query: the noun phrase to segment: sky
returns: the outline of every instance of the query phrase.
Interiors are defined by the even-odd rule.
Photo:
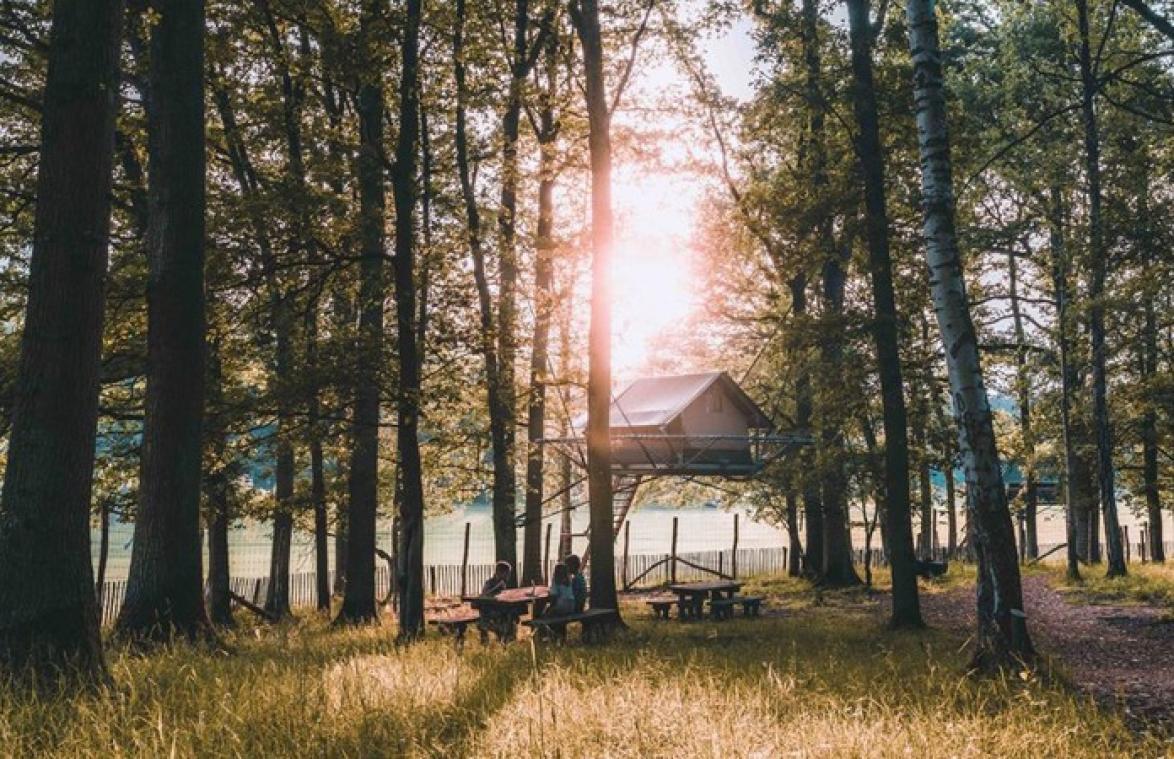
[[[698,173],[658,171],[638,162],[617,160],[613,180],[613,199],[617,225],[613,275],[613,362],[617,377],[629,379],[639,374],[649,352],[666,330],[687,319],[695,311],[699,296],[690,243],[698,210],[709,180]],[[744,100],[752,95],[753,48],[750,19],[742,17],[723,33],[706,41],[701,51],[706,64],[725,95]],[[646,58],[627,100],[629,104],[649,95],[677,90],[687,95],[689,83],[670,61],[661,60],[650,66]],[[671,135],[660,146],[668,160],[680,159],[689,153],[715,159],[715,146],[696,143],[696,135],[680,131],[675,144]],[[616,124],[647,117],[623,112],[616,114]]]

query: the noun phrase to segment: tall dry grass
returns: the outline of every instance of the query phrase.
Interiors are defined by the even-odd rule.
[[[740,756],[1045,756],[1086,757],[1161,755],[1171,746],[1133,735],[1119,718],[1041,678],[977,681],[966,676],[962,641],[940,632],[905,634],[886,631],[856,594],[817,597],[800,581],[773,581],[756,585],[773,593],[772,607],[783,615],[718,623],[652,622],[640,604],[625,609],[632,628],[604,646],[535,647],[525,640],[506,647],[469,644],[459,653],[449,639],[434,638],[402,650],[392,645],[393,629],[336,630],[315,619],[274,628],[247,629],[230,636],[231,656],[178,646],[142,656],[119,650],[110,653],[115,687],[95,693],[54,699],[8,688],[0,689],[0,744],[5,755],[54,757],[271,756],[735,757]]]

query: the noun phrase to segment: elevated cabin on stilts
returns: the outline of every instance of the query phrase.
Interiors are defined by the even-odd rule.
[[[726,372],[702,373],[638,379],[626,387],[612,402],[609,415],[613,469],[622,474],[747,476],[756,474],[764,464],[763,444],[774,426],[764,412]],[[586,417],[582,416],[575,420],[576,433],[586,430]]]
[[[724,370],[673,376],[649,377],[635,380],[614,397],[609,412],[614,516],[614,536],[618,539],[640,483],[659,477],[746,479],[757,475],[769,461],[796,447],[809,444],[812,438],[804,431],[781,434],[756,402]],[[587,423],[587,415],[579,415],[571,424],[574,437],[543,440],[543,444],[554,445],[585,469],[584,437]]]

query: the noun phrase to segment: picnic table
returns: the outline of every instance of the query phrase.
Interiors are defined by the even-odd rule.
[[[484,640],[488,631],[493,631],[501,641],[509,641],[514,639],[519,619],[527,613],[533,614],[537,610],[530,605],[543,606],[549,597],[548,586],[536,586],[508,589],[492,596],[465,596],[461,599],[481,614],[482,639]]]
[[[719,600],[723,598],[732,598],[742,587],[741,583],[733,581],[710,581],[708,582],[678,583],[669,585],[668,589],[677,595],[678,611],[678,619],[701,619],[704,611],[704,604],[707,599],[714,600]]]

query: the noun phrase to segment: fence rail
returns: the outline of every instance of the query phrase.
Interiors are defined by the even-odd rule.
[[[616,582],[618,587],[636,589],[660,586],[673,580],[686,581],[706,579],[716,574],[742,576],[785,574],[788,564],[788,547],[732,549],[677,553],[675,563],[671,553],[639,554],[616,558]],[[457,596],[464,592],[474,594],[493,573],[494,564],[444,564],[424,566],[425,592],[433,596]],[[317,601],[315,572],[290,574],[290,603],[293,608],[315,607]],[[99,596],[102,625],[113,624],[126,592],[126,580],[114,580],[103,583]],[[231,581],[231,591],[262,606],[268,592],[269,577],[234,577]],[[391,579],[387,566],[377,566],[376,571],[376,594],[378,598],[387,597]],[[872,548],[869,557],[871,566],[886,566],[887,558],[880,548]],[[1147,555],[1145,546],[1135,543],[1130,546],[1131,555],[1141,558]],[[934,550],[934,559],[941,560],[952,558],[944,547]],[[863,564],[865,557],[864,549],[853,549],[853,559],[858,564]],[[1165,542],[1166,555],[1174,555],[1174,542]],[[545,576],[549,577],[555,561],[546,561]],[[1058,545],[1040,545],[1041,555]],[[333,587],[334,574],[331,570],[329,587]],[[1053,556],[1063,558],[1063,552],[1056,552]]]

